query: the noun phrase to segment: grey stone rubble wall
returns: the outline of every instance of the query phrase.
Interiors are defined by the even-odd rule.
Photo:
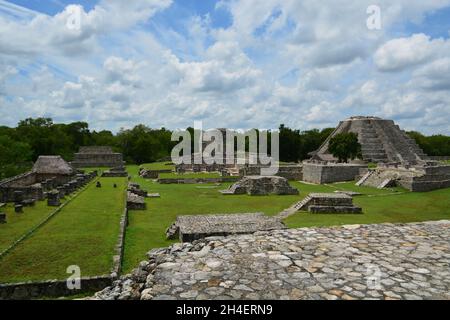
[[[79,294],[95,292],[111,285],[114,280],[108,275],[104,276],[81,278],[81,290],[72,290],[68,289],[66,280],[53,280],[38,282],[30,282],[11,284],[0,284],[0,300],[24,300],[37,299],[45,297],[55,298]]]
[[[450,299],[450,271],[447,264],[450,254],[450,220],[420,223],[359,225],[323,228],[305,228],[259,232],[252,235],[210,238],[192,243],[176,244],[168,248],[154,249],[148,253],[148,260],[140,263],[133,273],[122,277],[111,286],[96,294],[92,299],[117,300],[195,300],[228,300],[251,299],[286,300],[349,300],[362,299],[393,300]],[[380,278],[371,278],[377,271]]]
[[[112,278],[117,277],[121,274],[125,244],[125,240],[126,232],[129,221],[129,212],[127,206],[127,201],[125,196],[124,207],[124,211],[120,221],[120,227],[117,245],[116,246],[116,254],[113,258]]]
[[[323,164],[308,162],[303,162],[303,179],[304,181],[318,184],[322,184],[338,182],[352,181],[364,171],[368,169],[367,165],[339,164]]]

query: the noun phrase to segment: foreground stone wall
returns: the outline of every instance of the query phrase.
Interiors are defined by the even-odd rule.
[[[450,254],[450,221],[424,223],[360,225],[325,228],[308,228],[259,232],[252,235],[210,238],[192,243],[176,244],[166,249],[156,249],[149,252],[147,261],[143,261],[133,273],[123,277],[95,296],[96,299],[110,299],[173,300],[177,299],[200,300],[218,299],[222,300],[259,299],[301,300],[408,299],[450,299],[450,271],[448,266]]]
[[[94,292],[102,289],[112,284],[113,280],[110,276],[101,276],[97,277],[81,278],[81,290],[72,290],[68,289],[66,280],[54,280],[39,282],[34,282],[10,284],[0,284],[0,300],[25,300],[36,299],[46,297],[61,297],[78,294]]]
[[[363,172],[368,170],[368,165],[348,164],[324,164],[308,162],[303,162],[303,181],[320,184],[339,182],[352,181]]]

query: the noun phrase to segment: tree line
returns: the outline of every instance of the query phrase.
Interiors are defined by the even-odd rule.
[[[172,148],[178,143],[171,141],[172,131],[165,128],[156,129],[140,124],[131,129],[122,129],[116,133],[106,130],[99,131],[91,130],[87,122],[75,122],[67,124],[54,123],[51,118],[30,118],[19,122],[15,128],[0,126],[0,180],[29,170],[39,155],[60,155],[67,161],[73,160],[74,153],[78,151],[80,146],[110,146],[117,152],[123,153],[125,161],[129,163],[139,164],[153,162],[170,156]],[[318,149],[325,140],[332,132],[333,128],[309,130],[305,131],[293,129],[281,124],[279,128],[280,138],[280,160],[284,162],[298,162],[309,158],[309,153]],[[450,155],[450,137],[444,136],[434,136],[428,137],[416,132],[409,133],[429,155]],[[192,134],[193,128],[187,128]]]

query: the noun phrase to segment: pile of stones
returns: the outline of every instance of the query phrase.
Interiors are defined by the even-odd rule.
[[[298,190],[290,186],[288,181],[286,178],[275,176],[246,176],[226,190],[221,190],[220,192],[225,195],[240,195],[244,194],[253,195],[268,195],[272,194],[279,195],[296,195],[300,194]]]
[[[241,299],[284,300],[330,300],[381,299],[389,300],[418,299],[450,299],[450,271],[448,267],[450,255],[450,221],[424,223],[360,225],[326,228],[310,228],[277,230],[246,235],[208,238],[189,243],[176,244],[168,248],[151,250],[148,254],[148,260],[144,261],[130,274],[122,277],[111,286],[96,294],[92,299],[113,300],[237,300]]]
[[[146,207],[145,198],[136,194],[132,192],[128,191],[127,194],[127,209],[132,210],[146,210]]]
[[[148,192],[144,190],[141,189],[140,185],[136,183],[131,183],[131,181],[128,185],[128,191],[142,197],[147,198],[148,196]]]

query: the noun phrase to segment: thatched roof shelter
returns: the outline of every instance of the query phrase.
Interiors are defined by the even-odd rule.
[[[70,165],[60,156],[40,156],[35,163],[33,167],[32,172],[40,174],[45,174],[66,175],[71,175],[75,172],[74,168]]]

